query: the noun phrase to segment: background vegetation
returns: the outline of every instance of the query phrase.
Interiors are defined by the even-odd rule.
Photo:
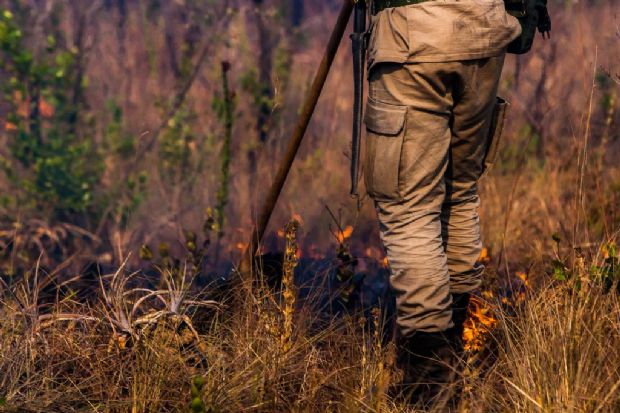
[[[268,187],[340,5],[339,1],[221,0],[99,0],[84,2],[60,0],[0,0],[0,410],[18,411],[405,411],[384,394],[394,376],[386,305],[386,266],[370,201],[364,197],[359,204],[348,198],[348,161],[352,91],[349,44],[343,44],[263,246],[264,284],[230,287],[227,275],[249,239],[253,210]],[[554,25],[551,41],[536,40],[533,53],[508,57],[500,91],[512,104],[499,163],[481,182],[486,283],[466,333],[469,346],[464,377],[463,411],[618,411],[620,407],[620,307],[618,303],[619,157],[620,25],[617,0],[549,3]]]

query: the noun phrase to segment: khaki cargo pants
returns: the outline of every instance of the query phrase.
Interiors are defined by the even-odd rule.
[[[378,63],[369,72],[369,95],[365,118],[367,133],[364,173],[368,194],[374,199],[382,238],[391,268],[390,284],[396,296],[398,331],[406,337],[416,330],[431,332],[446,330],[452,326],[451,293],[470,292],[478,287],[484,267],[477,262],[481,251],[481,238],[479,224],[477,182],[482,174],[496,115],[496,95],[504,57],[500,56],[476,60],[435,63]]]

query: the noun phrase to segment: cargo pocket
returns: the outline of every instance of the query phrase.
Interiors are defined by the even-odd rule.
[[[503,131],[505,118],[509,103],[500,97],[497,97],[492,117],[491,127],[490,127],[487,144],[487,148],[483,165],[483,174],[485,173],[496,163],[498,155],[500,142]]]
[[[365,122],[367,130],[364,176],[367,191],[370,197],[376,200],[401,200],[399,180],[399,175],[403,143],[405,131],[405,122],[407,107],[383,103],[369,98],[366,109]]]

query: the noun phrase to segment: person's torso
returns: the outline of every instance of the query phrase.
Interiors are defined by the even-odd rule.
[[[521,29],[517,19],[507,14],[502,0],[431,0],[423,3],[386,9],[371,17],[371,33],[368,52],[369,68],[380,62],[412,63],[417,62],[440,62],[477,59],[499,55],[509,43],[520,34]]]

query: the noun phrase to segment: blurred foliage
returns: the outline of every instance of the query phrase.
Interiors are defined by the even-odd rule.
[[[222,260],[232,260],[247,237],[247,218],[253,202],[259,201],[274,171],[273,162],[280,157],[328,35],[327,30],[341,3],[331,0],[317,2],[269,0],[239,3],[218,0],[73,2],[0,0],[0,139],[3,145],[0,154],[0,227],[37,218],[52,226],[66,221],[95,234],[101,241],[93,255],[97,258],[118,242],[125,251],[137,249],[144,243],[158,245],[163,236],[175,250],[174,238],[182,238],[186,227],[200,234],[201,211],[211,205],[218,252],[222,236]],[[571,225],[572,199],[585,117],[580,115],[589,94],[577,88],[592,83],[592,70],[575,66],[574,76],[565,76],[562,67],[573,55],[550,53],[551,45],[541,42],[531,55],[508,59],[500,92],[513,103],[494,176],[485,180],[482,196],[496,201],[484,203],[485,241],[496,247],[498,234],[508,234],[507,248],[516,248],[515,238],[543,235]],[[350,83],[339,81],[349,76],[349,59],[337,59],[320,104],[299,157],[274,222],[293,212],[318,223],[305,237],[317,245],[312,250],[332,252],[331,246],[321,246],[329,231],[317,206],[348,201],[342,187],[346,160],[348,124],[342,121],[349,112]],[[608,239],[620,220],[616,211],[620,181],[614,162],[618,149],[618,86],[615,74],[602,64],[596,73],[587,161],[597,167],[585,173],[586,210],[579,218],[595,239]],[[350,250],[351,258],[379,240],[372,211],[367,204],[359,219],[361,230]],[[505,212],[512,214],[506,228],[493,228]],[[558,28],[558,37],[568,44],[574,33]],[[229,62],[227,86],[221,74],[220,62]],[[578,16],[588,22],[599,7]],[[524,262],[523,248],[512,259]],[[253,4],[260,4],[260,27]],[[557,275],[573,265],[564,261]],[[6,231],[5,242],[10,243],[13,231]],[[28,257],[39,256],[34,246]],[[345,265],[350,260],[339,253]]]
[[[587,269],[585,263],[584,251],[578,247],[574,248],[571,252],[572,256],[565,254],[561,254],[561,246],[562,240],[558,234],[554,233],[551,237],[555,244],[554,253],[555,257],[550,260],[550,267],[548,272],[554,280],[561,282],[570,282],[578,291],[588,284],[598,285],[605,294],[614,290],[620,295],[620,258],[616,242],[610,241],[602,244],[595,259]]]
[[[183,234],[184,238],[182,251],[179,253],[174,252],[168,242],[160,242],[157,248],[157,253],[154,253],[152,248],[148,244],[144,244],[140,247],[139,254],[140,259],[150,264],[154,269],[170,274],[171,278],[179,283],[186,278],[193,280],[201,275],[201,271],[206,259],[209,248],[211,244],[211,235],[216,232],[216,221],[212,209],[206,209],[201,234],[198,234],[190,230],[184,229]]]
[[[591,266],[590,271],[594,279],[602,284],[604,291],[610,291],[614,286],[620,295],[620,262],[617,245],[613,242],[608,243],[603,245],[602,249],[603,257],[602,263],[597,265],[595,264]]]
[[[160,158],[162,162],[161,167],[166,177],[172,179],[184,176],[192,160],[198,162],[192,159],[192,154],[195,153],[197,138],[193,132],[192,125],[196,119],[196,115],[192,110],[183,109],[178,111],[172,116],[162,134],[160,140]]]
[[[269,97],[269,95],[265,93],[265,88],[269,86],[259,81],[259,75],[255,67],[249,67],[240,76],[241,88],[251,96],[255,107],[260,107],[264,106],[271,110],[274,104],[273,99]]]
[[[2,85],[2,100],[8,107],[7,121],[4,126],[8,139],[9,156],[2,156],[1,168],[15,188],[15,192],[5,200],[12,205],[27,205],[35,209],[48,212],[52,217],[71,220],[73,214],[92,213],[98,207],[95,189],[103,173],[103,161],[93,139],[94,125],[82,112],[85,107],[82,90],[88,85],[81,69],[82,51],[75,47],[61,47],[53,35],[47,35],[45,51],[31,50],[26,41],[27,35],[11,12],[5,9],[0,16],[0,68],[9,80]]]

